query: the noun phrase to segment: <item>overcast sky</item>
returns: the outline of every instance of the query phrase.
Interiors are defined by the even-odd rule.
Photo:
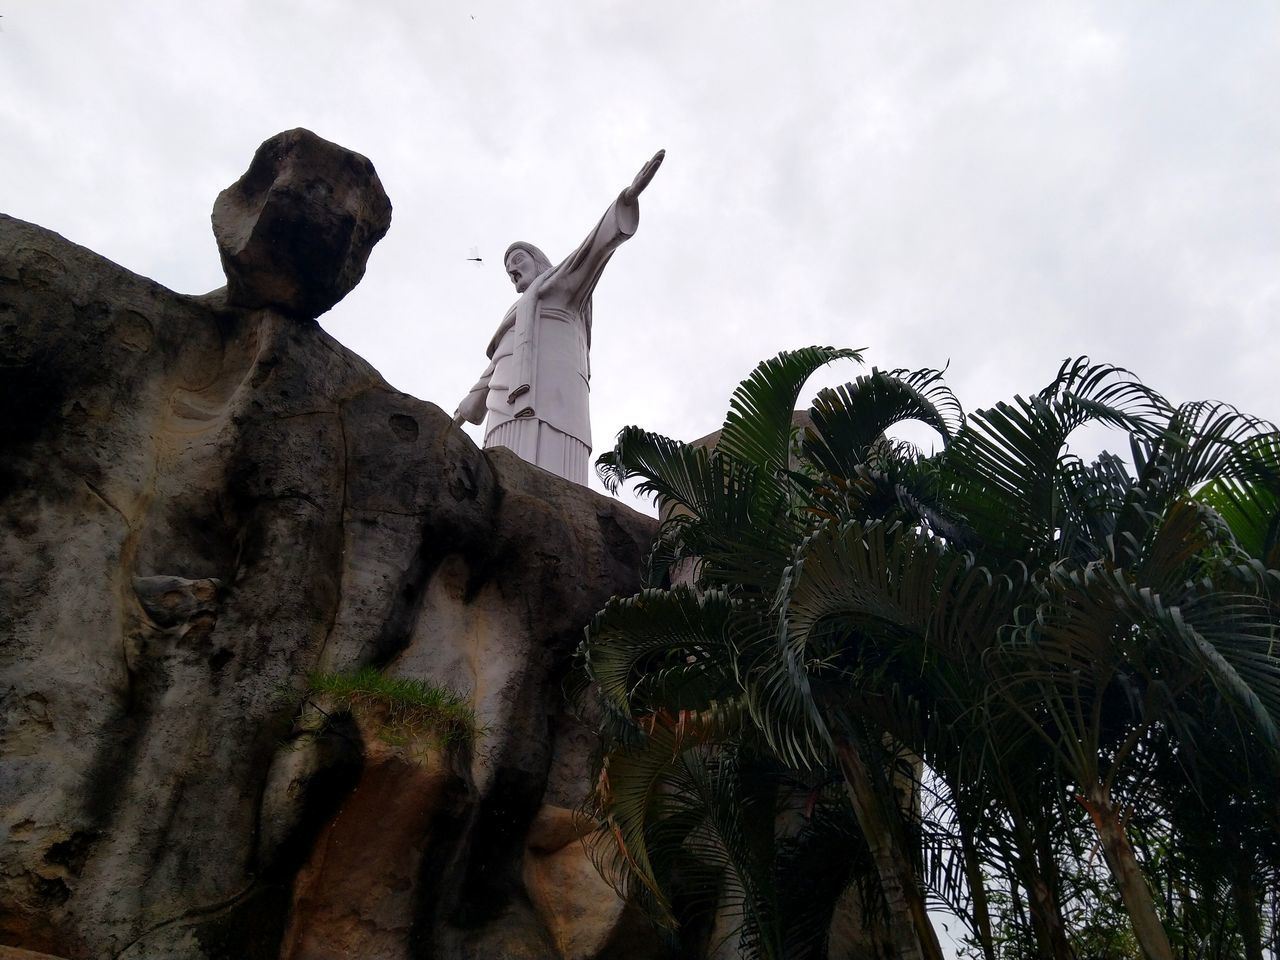
[[[612,259],[595,295],[592,412],[597,454],[630,422],[689,440],[719,427],[731,391],[759,360],[786,348],[818,343],[868,348],[868,361],[883,367],[950,366],[949,380],[968,410],[1043,386],[1065,357],[1081,354],[1127,366],[1175,400],[1216,397],[1273,420],[1280,417],[1274,386],[1280,353],[1280,8],[1276,4],[752,2],[547,3],[297,0],[183,3],[0,0],[0,211],[41,224],[177,291],[202,294],[224,282],[208,220],[215,194],[241,176],[261,140],[300,125],[371,158],[395,207],[390,233],[372,253],[363,283],[320,322],[334,337],[372,362],[395,387],[451,410],[485,365],[484,348],[514,294],[500,264],[507,243],[524,238],[563,258],[657,147],[669,155],[642,200],[640,230]],[[848,380],[852,364],[819,382]]]

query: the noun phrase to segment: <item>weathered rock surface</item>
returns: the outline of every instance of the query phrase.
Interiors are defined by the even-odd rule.
[[[72,958],[481,957],[575,958],[656,956],[651,935],[592,874],[566,814],[584,793],[591,736],[566,713],[561,685],[583,625],[611,594],[634,591],[653,521],[498,451],[482,452],[435,406],[394,391],[363,361],[291,311],[314,296],[177,295],[41,228],[0,215],[0,944]],[[317,726],[300,702],[308,671],[344,671],[364,664],[449,685],[468,696],[486,730],[474,747],[417,757],[385,747],[348,716]],[[358,280],[350,259],[296,261],[304,286],[329,283],[314,264]],[[306,210],[280,228],[282,238],[315,219]],[[310,174],[294,153],[289,177],[302,184]]]
[[[48,954],[38,953],[21,949],[8,947],[4,946],[0,946],[0,960],[62,960],[62,958],[58,958]]]
[[[260,146],[245,174],[216,198],[211,221],[228,282],[227,303],[246,309],[269,308],[300,319],[312,319],[329,310],[361,281],[372,248],[389,230],[392,206],[370,161],[302,128],[274,135]]]

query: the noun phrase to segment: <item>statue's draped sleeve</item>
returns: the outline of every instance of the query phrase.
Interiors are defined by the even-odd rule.
[[[639,208],[635,200],[627,201],[621,193],[605,212],[593,230],[575,252],[558,267],[548,286],[565,294],[570,309],[582,309],[587,323],[588,343],[590,338],[590,298],[606,265],[617,247],[634,234],[638,226]]]
[[[515,324],[515,361],[516,379],[507,401],[520,408],[513,413],[522,417],[536,413],[537,315],[540,303],[579,313],[585,326],[584,334],[589,349],[591,334],[591,296],[604,268],[617,247],[635,233],[639,216],[638,202],[626,200],[621,193],[576,250],[558,265],[537,279],[518,305]]]
[[[487,411],[486,402],[489,389],[489,383],[496,365],[492,360],[481,377],[459,404],[456,414],[463,417],[466,421],[477,425],[483,422]]]

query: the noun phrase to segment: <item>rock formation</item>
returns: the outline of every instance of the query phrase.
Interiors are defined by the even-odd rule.
[[[371,247],[389,226],[390,207],[369,161],[300,130],[264,143],[245,178],[219,196],[213,220],[229,286],[202,297],[175,294],[39,227],[0,215],[0,944],[70,958],[523,958],[553,960],[657,956],[650,931],[596,876],[580,847],[571,811],[585,790],[592,735],[567,712],[560,689],[583,625],[611,594],[634,592],[653,521],[497,450],[480,452],[438,407],[392,390],[373,369],[310,322],[358,283]],[[442,747],[383,742],[372,718],[304,704],[307,674],[368,665],[450,686],[470,699],[484,730],[475,743]]]
[[[369,160],[300,128],[273,136],[259,147],[247,172],[218,196],[213,209],[212,225],[227,280],[226,300],[229,305],[248,309],[269,308],[302,319],[313,319],[331,308],[361,281],[371,248],[387,233],[391,220],[391,204]]]

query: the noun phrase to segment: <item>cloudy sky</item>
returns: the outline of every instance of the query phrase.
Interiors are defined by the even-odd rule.
[[[391,231],[371,256],[364,282],[320,322],[339,340],[371,361],[395,387],[451,410],[485,365],[484,347],[514,294],[499,262],[508,241],[526,238],[558,259],[569,252],[658,146],[668,159],[642,200],[641,229],[614,257],[595,295],[593,416],[597,453],[629,422],[689,440],[718,427],[733,386],[764,356],[813,342],[868,348],[868,361],[884,367],[943,366],[968,410],[1044,385],[1064,357],[1082,354],[1128,366],[1175,400],[1218,397],[1264,417],[1280,418],[1274,385],[1280,356],[1280,9],[1274,4],[1151,3],[587,2],[260,0],[193,4],[87,0],[0,0],[0,210],[46,226],[180,292],[201,293],[223,284],[208,217],[216,193],[239,177],[262,139],[300,125],[371,158],[395,206]],[[851,365],[820,382],[848,379]]]

